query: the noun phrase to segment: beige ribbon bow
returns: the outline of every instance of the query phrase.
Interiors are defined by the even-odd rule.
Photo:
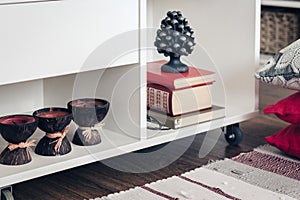
[[[82,134],[84,137],[85,141],[87,141],[91,140],[92,135],[92,131],[95,130],[97,130],[99,133],[102,129],[102,127],[106,124],[104,123],[99,123],[91,127],[80,127],[81,130],[83,130]]]
[[[62,132],[52,133],[47,133],[46,136],[47,137],[51,139],[58,138],[58,139],[51,142],[49,144],[55,143],[56,141],[56,145],[54,147],[55,152],[58,153],[62,144],[62,142],[70,128],[70,125],[69,125],[67,126],[66,126],[64,130]]]
[[[12,151],[19,148],[22,149],[32,146],[35,146],[35,142],[37,141],[33,140],[29,140],[31,141],[22,142],[18,144],[15,144],[9,143],[8,148],[11,152]]]

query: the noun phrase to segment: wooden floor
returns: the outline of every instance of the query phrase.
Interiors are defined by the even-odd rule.
[[[195,137],[192,144],[188,150],[178,159],[174,162],[166,167],[149,173],[125,173],[108,167],[100,162],[95,163],[32,180],[14,185],[13,192],[15,199],[25,200],[34,199],[42,200],[59,199],[86,199],[98,197],[129,188],[165,178],[173,175],[177,175],[208,163],[211,160],[215,160],[234,156],[241,152],[250,150],[260,145],[265,143],[264,137],[272,134],[287,125],[274,117],[261,115],[261,116],[239,124],[244,134],[244,141],[238,146],[228,146],[223,136],[220,137],[217,143],[209,154],[203,158],[199,158],[199,151],[205,134],[200,134]],[[273,104],[278,100],[294,92],[280,88],[276,88],[265,85],[261,85],[260,90],[260,107],[262,108],[269,104]],[[168,153],[173,156],[174,152],[168,152],[162,155],[158,153],[147,163],[142,163],[131,167],[142,168],[144,164],[160,166],[167,162]],[[187,143],[192,138],[187,138],[177,142],[178,148]],[[126,155],[119,157],[126,161]]]

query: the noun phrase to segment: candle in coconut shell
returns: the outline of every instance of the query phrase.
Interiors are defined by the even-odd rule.
[[[79,126],[76,131],[73,138],[72,142],[77,145],[86,146],[99,144],[101,141],[100,133],[102,129],[103,124],[100,123],[106,115],[109,109],[109,105],[110,105],[108,101],[103,99],[87,98],[82,98],[84,99],[79,99],[68,102],[67,107],[72,110],[74,122]]]
[[[71,147],[70,143],[66,137],[65,137],[68,132],[70,127],[69,125],[72,119],[72,115],[71,111],[65,108],[55,107],[47,108],[39,109],[32,114],[39,119],[38,127],[47,134],[38,142],[38,143],[35,149],[35,153],[45,156],[50,156],[63,155],[68,153],[71,151]]]
[[[21,114],[19,115],[13,115],[5,116],[0,118],[0,132],[2,136],[9,144],[2,152],[0,155],[0,163],[7,165],[20,165],[25,164],[31,161],[32,159],[27,147],[34,146],[34,141],[27,141],[29,137],[33,134],[37,127],[38,121],[36,118],[30,115],[25,115]]]

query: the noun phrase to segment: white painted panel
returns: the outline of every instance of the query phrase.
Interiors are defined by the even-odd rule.
[[[107,67],[112,67],[112,65],[107,66],[107,62],[103,62],[99,59],[87,66],[82,67],[86,60],[93,51],[100,46],[104,45],[106,49],[101,56],[105,59],[106,53],[110,56],[118,57],[117,49],[130,44],[138,48],[138,39],[137,35],[133,36],[128,39],[115,43],[111,39],[138,28],[138,0],[128,0],[124,1],[114,0],[107,1],[101,0],[68,0],[66,1],[57,1],[26,4],[4,5],[0,7],[0,24],[1,28],[0,33],[0,84],[4,84],[55,76]],[[116,63],[115,66],[138,62],[138,52],[125,56]]]
[[[166,16],[167,11],[172,10],[178,10],[182,11],[184,17],[188,19],[190,26],[195,30],[195,42],[207,51],[220,77],[218,80],[219,87],[215,88],[216,98],[225,98],[225,103],[227,116],[239,116],[243,114],[247,114],[255,111],[257,102],[254,74],[255,70],[258,66],[259,47],[257,37],[259,37],[257,33],[257,20],[260,20],[259,11],[260,1],[250,0],[228,0],[224,1],[216,0],[194,0],[190,1],[172,0],[166,0],[162,1],[156,0],[151,0],[152,8],[147,10],[152,13],[147,16],[152,16],[154,20],[147,20],[154,23],[148,26],[159,28],[161,20]],[[184,58],[196,66],[208,68],[212,66],[205,66],[206,62],[196,49],[190,56]],[[219,99],[213,99],[213,101],[219,101]]]
[[[5,86],[0,86],[0,115],[2,116],[12,114],[22,114],[33,111],[34,110],[41,107],[43,104],[43,84],[42,80],[34,80],[36,81],[31,81],[14,84],[4,85]]]
[[[44,91],[43,96],[44,94],[44,107],[56,107],[54,106],[61,107],[67,107],[67,102],[71,101],[72,99],[72,94],[74,83],[75,78],[75,74],[70,74],[72,75],[67,75],[50,78],[43,79]]]
[[[109,114],[106,121],[107,128],[116,132],[121,133],[128,136],[136,139],[140,138],[141,129],[140,112],[141,114],[140,91],[140,65],[128,65],[130,66],[119,67],[107,69],[104,72],[100,80],[96,93],[99,96],[104,96],[109,99],[111,105]]]

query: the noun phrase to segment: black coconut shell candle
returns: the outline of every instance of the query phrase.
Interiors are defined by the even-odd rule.
[[[39,120],[38,126],[41,130],[45,132],[46,134],[38,143],[35,149],[35,153],[45,156],[50,156],[63,155],[68,153],[71,151],[71,147],[70,143],[66,137],[65,137],[69,129],[69,125],[72,119],[72,113],[69,109],[57,107],[53,107],[51,108],[44,108],[36,111],[32,114]]]
[[[98,144],[101,142],[101,139],[99,130],[101,130],[101,126],[100,122],[104,119],[109,109],[109,102],[103,99],[87,98],[83,98],[68,102],[67,106],[72,112],[74,122],[80,127],[76,131],[74,136],[72,142],[77,145],[86,146]]]
[[[0,132],[2,136],[9,144],[2,152],[0,156],[0,163],[7,165],[20,165],[25,164],[31,161],[31,157],[27,148],[34,145],[32,141],[27,141],[30,136],[34,133],[37,128],[38,120],[34,117],[30,115],[26,115],[20,114],[22,115],[13,115],[5,116],[0,118]]]

